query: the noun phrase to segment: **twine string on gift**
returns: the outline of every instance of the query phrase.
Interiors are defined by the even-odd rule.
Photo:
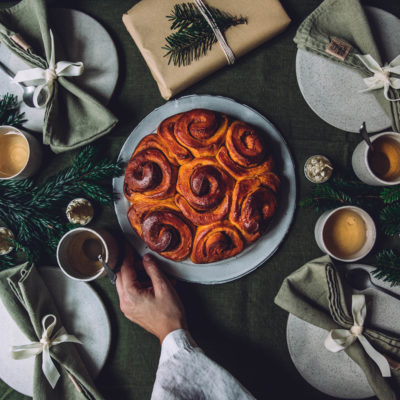
[[[377,365],[380,370],[383,377],[390,377],[391,373],[389,364],[386,358],[382,354],[375,350],[363,334],[364,328],[364,323],[366,315],[366,310],[365,295],[352,295],[352,312],[354,323],[350,330],[342,329],[335,329],[330,331],[324,343],[328,351],[337,352],[345,349],[358,340],[368,355]]]
[[[73,62],[63,61],[55,62],[55,54],[54,37],[52,32],[50,29],[50,57],[47,69],[38,68],[40,67],[19,71],[17,73],[12,82],[19,83],[23,83],[28,86],[32,85],[36,86],[33,97],[33,102],[36,108],[42,108],[46,106],[50,99],[54,89],[54,82],[57,78],[63,76],[68,77],[81,76],[84,70],[84,66],[82,62]]]
[[[217,39],[219,44],[223,51],[227,59],[229,65],[235,64],[235,57],[232,50],[227,43],[213,16],[209,9],[202,0],[194,0],[194,2],[205,19],[213,31]]]
[[[66,342],[70,342],[82,344],[82,342],[73,335],[67,333],[64,327],[62,327],[52,336],[57,320],[54,314],[49,314],[42,318],[43,333],[39,342],[34,342],[24,345],[12,346],[11,353],[11,357],[17,360],[29,358],[43,353],[42,360],[42,370],[53,390],[56,385],[59,378],[60,378],[60,374],[51,358],[50,349],[53,346]],[[52,322],[48,323],[52,318]]]
[[[400,101],[400,97],[394,99],[389,97],[389,88],[400,89],[400,79],[393,76],[390,74],[395,74],[400,75],[400,55],[395,58],[394,60],[387,64],[382,67],[379,64],[371,55],[367,54],[368,55],[357,55],[360,60],[368,70],[374,73],[373,77],[365,78],[364,82],[368,88],[360,91],[361,92],[366,92],[375,90],[383,88],[385,98],[389,101]]]

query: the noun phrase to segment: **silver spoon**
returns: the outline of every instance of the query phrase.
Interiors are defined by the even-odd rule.
[[[114,271],[110,269],[106,262],[102,259],[102,247],[100,243],[95,239],[88,239],[83,243],[82,248],[87,257],[93,261],[98,260],[101,262],[112,284],[116,283],[117,276]]]
[[[367,123],[363,122],[359,130],[360,134],[362,137],[366,142],[372,152],[374,151],[374,148],[370,139],[368,133],[366,129],[366,124]]]
[[[353,269],[346,272],[345,277],[347,282],[354,288],[360,291],[364,290],[368,288],[372,287],[388,295],[389,295],[398,300],[400,300],[400,296],[395,294],[392,292],[384,288],[373,283],[370,276],[369,272],[363,269]]]
[[[27,86],[21,83],[17,83],[23,91],[23,101],[28,107],[35,108],[35,106],[33,102],[33,98],[34,92],[36,88],[35,86]],[[0,69],[4,72],[11,78],[13,79],[15,75],[3,64],[0,61]]]

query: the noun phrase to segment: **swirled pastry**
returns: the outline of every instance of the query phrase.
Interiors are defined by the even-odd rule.
[[[196,225],[206,225],[221,220],[228,214],[231,202],[233,183],[232,178],[227,174],[214,158],[210,157],[198,158],[180,167],[177,184],[176,186],[178,193],[175,198],[176,203],[184,215]]]
[[[178,211],[178,210],[172,198],[164,201],[158,201],[146,199],[143,195],[136,195],[134,198],[134,204],[132,204],[128,212],[128,218],[132,226],[140,237],[143,239],[150,249],[157,252],[167,258],[176,261],[180,261],[185,259],[189,256],[192,246],[193,240],[193,236],[191,224]]]
[[[182,146],[188,148],[195,157],[214,156],[224,141],[229,121],[228,117],[223,114],[208,110],[200,109],[197,109],[184,113],[177,121],[175,125],[175,136]]]
[[[274,159],[268,151],[267,147],[261,133],[251,126],[241,121],[234,121],[230,126],[227,133],[225,145],[219,151],[217,155],[217,159],[231,175],[238,179],[257,176],[261,175],[267,172],[273,171],[274,167]]]
[[[258,177],[241,180],[237,182],[233,191],[233,201],[230,213],[230,220],[241,232],[247,242],[254,242],[266,229],[275,211],[277,204],[276,194],[280,182],[278,177],[273,173],[267,173]]]
[[[128,218],[133,228],[150,249],[172,260],[180,261],[190,257],[194,263],[209,263],[235,256],[243,250],[244,246],[257,240],[268,228],[278,205],[277,195],[281,181],[274,171],[274,157],[261,132],[244,122],[230,119],[225,114],[203,109],[197,109],[168,117],[158,126],[157,134],[150,134],[141,141],[135,150],[125,171],[124,192],[131,205],[128,212]]]
[[[239,231],[228,221],[222,221],[216,223],[204,226],[198,227],[194,241],[193,250],[191,256],[192,261],[199,264],[219,261],[236,255],[242,251],[244,247],[244,242]]]
[[[177,176],[177,167],[172,159],[167,156],[168,152],[164,145],[157,135],[147,135],[139,144],[132,156],[125,171],[124,192],[127,199],[131,201],[132,196],[136,193],[141,193],[153,199],[165,199],[174,195]]]

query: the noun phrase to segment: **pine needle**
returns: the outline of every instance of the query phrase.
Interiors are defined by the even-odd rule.
[[[24,113],[19,113],[19,107],[18,98],[12,94],[6,93],[0,100],[0,125],[18,126],[22,124],[22,123],[26,121],[24,118]]]
[[[372,273],[376,278],[381,279],[387,282],[390,282],[391,286],[396,286],[400,285],[400,256],[392,250],[383,250],[376,256],[376,269]]]

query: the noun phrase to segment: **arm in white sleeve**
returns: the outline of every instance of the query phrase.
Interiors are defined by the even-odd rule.
[[[222,400],[229,399],[246,400],[254,398],[235,378],[224,369],[207,357],[197,345],[186,330],[179,329],[167,335],[162,344],[161,354],[157,373],[152,395],[152,400],[166,400],[170,399],[199,400],[215,399]]]

